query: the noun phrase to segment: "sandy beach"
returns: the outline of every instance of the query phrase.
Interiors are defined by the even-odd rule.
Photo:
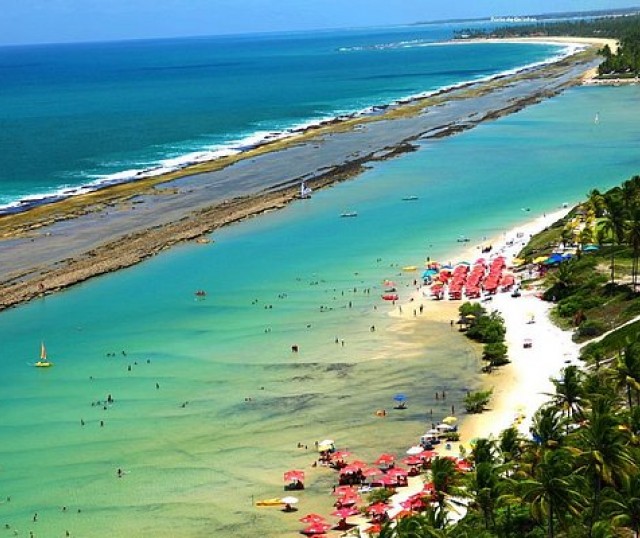
[[[483,304],[487,310],[499,312],[505,321],[509,363],[489,374],[483,374],[483,387],[493,389],[493,395],[487,411],[476,415],[460,414],[459,430],[461,435],[461,444],[468,451],[471,439],[482,437],[497,438],[504,429],[515,425],[523,435],[527,435],[533,414],[548,398],[547,394],[553,393],[553,385],[550,379],[557,377],[563,367],[572,362],[576,364],[580,346],[571,341],[571,333],[560,329],[552,323],[548,315],[552,305],[539,298],[540,289],[523,287],[521,297],[513,298],[509,292],[497,293],[490,301]],[[451,260],[474,260],[482,256],[489,260],[497,256],[504,256],[508,267],[530,238],[566,215],[571,208],[564,208],[542,215],[521,226],[509,230],[499,236],[487,239],[483,244],[489,244],[493,247],[490,256],[480,254],[481,244],[451,254]],[[427,319],[441,321],[457,319],[459,306],[465,301],[429,300],[424,311]],[[392,315],[411,319],[412,305],[424,300],[423,292],[427,287],[415,292],[409,302],[405,303],[402,313],[395,311]],[[524,339],[532,339],[533,348],[523,348]],[[440,445],[438,449],[442,454],[450,453],[444,446]],[[454,442],[451,454],[458,453]]]

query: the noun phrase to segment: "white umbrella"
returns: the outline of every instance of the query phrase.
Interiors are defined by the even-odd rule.
[[[280,499],[280,500],[282,503],[292,505],[290,504],[295,504],[299,502],[299,499],[295,497],[291,496],[287,496]]]
[[[437,430],[447,431],[448,430],[452,430],[453,428],[453,427],[447,424],[441,423],[443,424],[439,424],[436,426]]]
[[[436,435],[440,433],[439,430],[435,429],[431,429],[426,432],[426,435]]]
[[[424,450],[425,449],[421,446],[416,445],[409,448],[406,452],[407,455],[414,455],[421,454]]]

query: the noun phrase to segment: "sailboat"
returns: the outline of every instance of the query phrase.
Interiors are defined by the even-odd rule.
[[[45,346],[43,342],[41,344],[41,349],[40,360],[33,365],[36,367],[41,367],[41,368],[54,366],[53,365],[53,363],[48,360]]]
[[[302,181],[300,188],[300,198],[304,199],[309,198],[311,197],[312,189],[306,186],[307,185],[303,182]]]

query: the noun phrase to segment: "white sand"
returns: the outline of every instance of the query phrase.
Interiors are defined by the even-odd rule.
[[[493,388],[493,396],[488,410],[479,415],[462,415],[459,425],[462,444],[468,449],[470,440],[477,437],[497,436],[505,429],[515,424],[523,434],[527,435],[533,414],[554,390],[550,378],[557,378],[561,370],[570,361],[576,361],[579,354],[579,346],[572,342],[570,332],[562,331],[549,320],[548,313],[552,305],[538,298],[536,290],[522,290],[522,295],[517,298],[511,297],[511,293],[497,293],[490,301],[482,304],[489,310],[498,310],[505,320],[508,355],[511,363],[483,376],[486,388]],[[492,253],[481,255],[486,259],[491,259],[499,255],[506,257],[508,268],[511,261],[529,240],[533,236],[566,215],[571,209],[567,207],[539,217],[526,224],[515,228],[484,243],[493,245]],[[425,316],[431,319],[450,319],[464,301],[446,301],[424,300],[421,290],[413,295],[413,303],[404,303],[402,318],[411,318],[413,306],[418,302],[425,302]],[[472,246],[451,259],[474,260],[481,256],[479,246]],[[523,342],[526,337],[534,342],[531,348],[523,348]],[[454,443],[452,454],[457,454],[458,450]],[[445,452],[444,446],[440,445],[440,451]]]

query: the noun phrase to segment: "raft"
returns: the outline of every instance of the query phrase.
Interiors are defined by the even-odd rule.
[[[280,498],[273,498],[271,499],[265,499],[256,501],[256,506],[266,507],[267,506],[280,506],[284,504]]]

